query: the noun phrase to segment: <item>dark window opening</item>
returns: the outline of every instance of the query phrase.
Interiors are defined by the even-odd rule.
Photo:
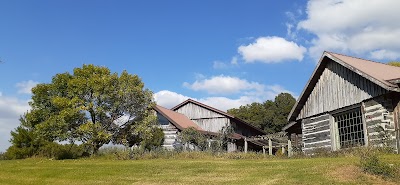
[[[164,117],[164,116],[159,113],[157,113],[158,123],[159,121],[160,125],[169,125],[169,123],[168,119]]]
[[[364,130],[363,126],[361,110],[358,108],[359,109],[354,109],[334,116],[335,122],[337,123],[340,147],[341,148],[347,148],[352,147],[361,146],[365,145],[364,134]]]

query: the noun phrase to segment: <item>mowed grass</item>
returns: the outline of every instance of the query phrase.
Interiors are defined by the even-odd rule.
[[[386,180],[376,176],[368,175],[362,172],[357,166],[359,158],[355,157],[343,157],[341,158],[284,159],[242,159],[238,160],[232,159],[220,159],[216,158],[204,159],[165,159],[131,160],[90,159],[68,160],[35,159],[0,161],[0,184],[113,184],[205,184],[209,185],[214,184],[400,184],[398,178]],[[400,165],[400,155],[386,155],[382,160],[396,165]]]

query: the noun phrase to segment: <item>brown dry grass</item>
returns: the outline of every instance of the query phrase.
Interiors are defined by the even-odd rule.
[[[361,181],[363,181],[367,184],[384,185],[396,185],[396,183],[392,182],[386,180],[381,177],[364,173],[360,168],[355,165],[345,165],[347,166],[342,166],[331,169],[327,175],[327,176],[337,182],[344,183],[357,184]]]

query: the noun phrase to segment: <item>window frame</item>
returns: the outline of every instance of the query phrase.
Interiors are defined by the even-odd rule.
[[[358,125],[362,125],[363,143],[364,144],[360,146],[368,146],[368,137],[367,130],[364,113],[363,109],[364,105],[364,103],[354,105],[331,112],[330,116],[331,130],[331,137],[332,149],[333,151],[347,148],[351,148],[349,147],[345,147],[341,146],[340,134],[339,130],[338,123],[336,119],[337,116],[355,112],[359,111],[360,115],[361,123]],[[361,131],[356,131],[359,132]]]

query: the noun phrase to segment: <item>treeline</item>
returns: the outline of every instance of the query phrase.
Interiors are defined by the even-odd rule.
[[[268,133],[273,133],[281,131],[283,127],[287,124],[287,118],[290,112],[296,101],[292,95],[288,93],[282,93],[277,95],[274,100],[268,100],[263,103],[256,103],[258,102],[238,107],[240,108],[229,109],[227,112],[232,115],[241,119],[263,130]]]

